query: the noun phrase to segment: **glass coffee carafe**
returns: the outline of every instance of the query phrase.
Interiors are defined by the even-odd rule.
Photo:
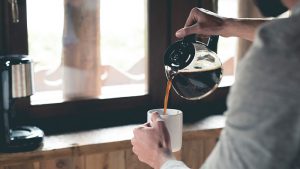
[[[205,97],[213,92],[218,86],[221,80],[222,76],[222,64],[216,53],[210,49],[211,43],[216,45],[215,41],[217,41],[219,37],[215,36],[210,37],[207,44],[201,42],[196,40],[195,35],[190,35],[181,40],[177,41],[168,48],[165,54],[164,59],[165,71],[167,79],[172,82],[173,89],[175,90],[177,94],[183,98],[190,100],[196,100]]]

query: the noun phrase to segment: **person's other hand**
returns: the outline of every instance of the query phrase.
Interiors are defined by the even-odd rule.
[[[182,38],[188,35],[195,34],[201,35],[203,37],[207,37],[213,35],[220,35],[226,37],[228,36],[225,29],[225,18],[218,15],[210,11],[200,8],[193,8],[190,13],[183,28],[179,29],[176,33],[176,37],[181,38]]]
[[[169,159],[173,158],[172,155],[170,141],[170,137],[167,129],[165,125],[164,121],[162,121],[158,114],[159,113],[153,113],[151,119],[152,123],[147,123],[139,127],[134,129],[133,134],[134,132],[134,136],[131,141],[131,142],[133,146],[132,151],[137,155],[139,160],[147,164],[156,169],[159,169],[163,164],[165,162]]]

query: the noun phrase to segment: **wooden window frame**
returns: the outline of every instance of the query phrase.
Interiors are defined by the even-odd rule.
[[[186,18],[193,7],[209,6],[210,0],[178,0],[174,1],[170,0],[148,0],[148,60],[148,79],[148,95],[107,99],[96,99],[69,101],[58,103],[39,105],[31,105],[29,97],[16,100],[16,108],[17,112],[16,124],[27,124],[39,126],[49,134],[81,130],[95,128],[129,124],[138,123],[143,123],[146,119],[146,111],[153,108],[158,108],[163,106],[164,91],[166,82],[162,58],[167,47],[176,40],[174,36],[176,30],[184,25]],[[2,12],[0,15],[0,24],[5,25],[4,29],[0,29],[0,46],[1,54],[28,54],[27,28],[26,17],[26,1],[19,0],[20,23],[16,24],[11,23],[10,7],[7,1],[1,1],[0,7]],[[168,107],[184,110],[185,114],[184,122],[190,122],[198,120],[211,114],[221,114],[226,108],[226,98],[229,87],[223,87],[217,89],[213,94],[206,98],[198,101],[187,101],[180,98],[172,90]]]

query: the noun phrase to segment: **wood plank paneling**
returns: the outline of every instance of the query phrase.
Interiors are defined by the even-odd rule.
[[[199,169],[201,165],[203,162],[204,150],[203,152],[204,145],[203,140],[199,140],[195,141],[189,141],[184,143],[182,151],[183,155],[182,156],[182,161],[189,167],[193,169]]]
[[[84,156],[74,156],[76,157],[71,157],[59,158],[51,160],[45,160],[40,162],[40,168],[38,169],[85,169],[84,164]]]
[[[35,162],[33,163],[34,169],[40,169],[40,162]]]
[[[114,127],[103,129],[99,129],[82,132],[72,133],[45,137],[43,146],[39,149],[34,151],[17,153],[0,153],[0,164],[12,164],[10,165],[21,164],[27,162],[32,162],[46,160],[51,160],[56,158],[69,157],[76,155],[78,156],[91,154],[108,153],[116,151],[126,150],[132,148],[130,141],[133,135],[132,130],[139,125],[130,125],[128,126]],[[222,116],[211,116],[211,117],[204,119],[198,123],[192,124],[194,125],[184,126],[183,141],[184,142],[195,140],[210,139],[214,139],[220,135],[221,129],[225,124],[225,118]]]
[[[123,150],[121,151],[116,151],[108,153],[108,158],[105,162],[107,163],[107,167],[103,167],[103,169],[123,169],[127,168],[125,166],[125,151]]]
[[[210,138],[208,139],[195,140],[191,140],[184,142],[184,143],[182,151],[182,161],[186,163],[190,168],[195,169],[199,169],[205,161],[213,149],[216,143],[217,138]]]
[[[83,156],[76,156],[76,155],[71,157],[59,158],[51,160],[45,160],[40,162],[39,167],[34,169],[125,169],[125,151],[113,151],[115,152],[106,153],[102,153]]]
[[[98,169],[107,168],[107,162],[106,162],[108,159],[108,155],[106,154],[100,153],[102,154],[98,154],[88,155],[85,157],[85,168],[88,169]]]
[[[182,160],[182,151],[180,150],[181,151],[173,152],[173,154],[177,160]]]
[[[214,138],[210,139],[204,140],[204,149],[205,159],[203,160],[207,160],[206,159],[210,154],[215,146],[217,142],[217,138]]]
[[[28,163],[26,164],[16,165],[8,166],[4,166],[0,169],[37,169],[35,168],[33,163]]]
[[[137,156],[133,153],[131,149],[127,149],[126,151],[125,149],[125,157],[126,165],[126,169],[151,169],[151,167],[146,164],[143,163],[139,161]]]
[[[131,148],[122,150],[103,153],[79,155],[81,153],[73,153],[73,155],[66,157],[57,158],[44,160],[37,162],[30,162],[18,165],[4,166],[0,165],[0,169],[151,169],[151,167],[139,161],[136,155],[133,153]],[[212,150],[216,143],[216,138],[209,138],[205,139],[201,138],[202,139],[190,139],[183,141],[183,145],[182,150],[174,153],[177,160],[181,160],[187,164],[191,169],[198,169],[203,164],[205,160]]]

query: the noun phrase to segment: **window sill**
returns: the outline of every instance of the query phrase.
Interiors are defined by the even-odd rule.
[[[235,76],[233,75],[226,75],[228,76],[223,76],[220,85],[219,83],[219,88],[230,87],[233,85],[235,80]]]
[[[145,85],[143,84],[127,84],[129,85],[125,85],[105,86],[101,87],[101,96],[94,98],[82,98],[83,100],[94,99],[109,99],[126,97],[143,96],[147,94],[147,90]],[[63,93],[62,90],[54,90],[56,91],[52,91],[38,92],[31,96],[31,105],[43,105],[48,104],[61,103],[70,101],[72,100],[67,100],[63,97]]]
[[[79,132],[67,134],[49,136],[45,137],[43,146],[39,149],[34,151],[29,152],[15,153],[0,153],[0,164],[10,165],[11,164],[19,164],[23,163],[56,158],[61,157],[79,155],[84,155],[96,153],[103,153],[120,150],[128,149],[132,148],[131,147],[130,139],[132,138],[132,130],[138,125],[129,125],[125,126],[115,127],[100,129],[92,130],[83,132]],[[184,126],[183,142],[188,140],[195,139],[202,139],[217,138],[225,124],[225,117],[221,115],[214,115],[206,118],[200,121]]]

